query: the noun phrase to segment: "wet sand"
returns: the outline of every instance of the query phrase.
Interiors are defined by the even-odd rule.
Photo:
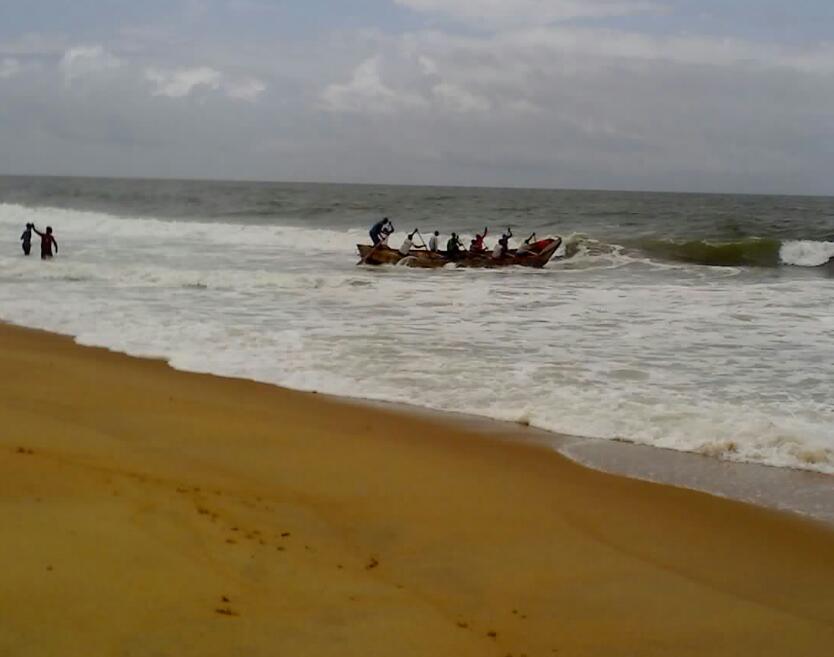
[[[834,633],[834,531],[821,524],[692,491],[624,478],[587,469],[543,447],[503,441],[499,424],[493,434],[428,416],[363,406],[251,382],[173,371],[166,364],[77,346],[68,338],[0,325],[0,655],[253,655],[459,656],[628,655],[830,655]]]

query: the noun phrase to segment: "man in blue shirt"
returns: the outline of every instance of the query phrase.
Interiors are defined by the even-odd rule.
[[[384,233],[388,233],[393,232],[393,225],[391,225],[389,220],[387,217],[373,225],[369,233],[371,239],[374,246],[380,243]],[[388,228],[389,224],[391,228]]]

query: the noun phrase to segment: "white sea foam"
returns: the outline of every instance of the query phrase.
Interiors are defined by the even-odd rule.
[[[177,368],[250,378],[301,389],[409,403],[515,421],[574,435],[625,440],[725,458],[834,473],[834,408],[829,400],[834,346],[830,281],[823,279],[752,277],[734,269],[654,263],[624,250],[587,247],[572,259],[540,271],[415,271],[408,268],[356,268],[355,242],[364,240],[366,231],[120,218],[100,213],[0,205],[0,234],[11,236],[0,256],[0,319],[73,335],[83,344],[101,345],[136,355],[165,357]],[[14,240],[28,220],[53,225],[62,252],[52,263],[20,256]]]
[[[782,262],[788,265],[811,267],[815,267],[823,265],[829,262],[834,256],[834,242],[828,241],[820,241],[800,240],[785,242],[780,249],[780,258]]]

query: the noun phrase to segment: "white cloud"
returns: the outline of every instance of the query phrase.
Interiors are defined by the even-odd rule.
[[[398,4],[420,12],[426,12],[448,17],[462,22],[483,26],[494,26],[540,25],[580,18],[598,18],[627,15],[659,10],[657,3],[638,0],[394,0]]]
[[[470,92],[463,88],[451,83],[446,82],[442,82],[433,87],[432,92],[435,98],[446,107],[453,111],[462,113],[481,112],[489,111],[491,107],[490,101],[484,97]]]
[[[505,31],[489,39],[462,41],[453,39],[452,43],[481,50],[492,47],[514,51],[518,55],[536,52],[543,54],[605,58],[624,60],[666,62],[724,67],[751,66],[781,68],[793,68],[813,73],[834,72],[834,46],[825,44],[814,47],[790,48],[774,44],[705,36],[658,36],[620,30],[565,27],[544,27]]]
[[[66,50],[68,45],[66,37],[55,35],[47,35],[35,33],[26,33],[13,38],[8,38],[0,41],[0,55],[27,56],[62,55]]]
[[[22,68],[18,60],[14,58],[8,57],[0,60],[0,79],[9,79],[17,76],[21,72]]]
[[[265,82],[253,77],[233,78],[213,68],[206,66],[199,67],[167,69],[157,68],[146,68],[144,78],[152,84],[152,95],[173,98],[183,98],[189,96],[199,89],[217,91],[234,100],[253,102],[267,89]]]
[[[227,96],[233,99],[251,102],[255,102],[258,98],[267,88],[265,83],[258,79],[253,77],[246,77],[239,80],[228,80],[223,83],[223,87]]]
[[[338,112],[387,113],[401,110],[416,109],[426,106],[426,100],[416,93],[394,90],[382,80],[379,58],[373,57],[361,62],[354,71],[351,80],[344,84],[333,84],[328,86],[321,95],[322,107],[328,110]]]
[[[79,46],[68,49],[64,54],[59,64],[66,83],[70,84],[76,79],[101,73],[118,68],[122,65],[122,61],[107,51],[100,45],[94,46]]]
[[[152,95],[157,96],[166,96],[172,98],[180,98],[188,96],[197,88],[203,87],[213,90],[219,89],[221,85],[222,75],[219,71],[205,66],[200,67],[171,69],[148,68],[145,72],[146,79],[153,84]]]
[[[834,106],[834,43],[797,44],[698,33],[707,23],[687,23],[688,32],[641,31],[641,21],[568,21],[649,9],[650,2],[579,2],[398,0],[427,16],[432,28],[413,32],[343,29],[299,40],[217,33],[198,22],[187,29],[173,21],[118,32],[99,46],[81,47],[67,36],[0,38],[3,118],[0,138],[19,145],[0,154],[7,169],[47,170],[60,160],[64,169],[148,175],[156,171],[189,175],[410,182],[732,190],[832,191],[829,172],[834,164],[829,107]],[[201,121],[193,121],[193,100],[201,101]],[[53,83],[61,74],[73,88]],[[79,158],[78,148],[89,149],[90,158]],[[126,159],[124,145],[137,146]]]
[[[423,53],[413,57],[406,45],[400,52],[387,57],[384,68],[380,57],[368,58],[357,66],[348,82],[332,84],[325,88],[320,97],[320,106],[331,112],[372,114],[391,114],[403,112],[440,113],[482,113],[491,109],[492,105],[489,99],[466,88],[462,82],[444,79],[434,61]],[[384,75],[383,68],[387,69],[388,76]]]
[[[823,108],[834,102],[834,52],[829,44],[799,47],[705,36],[668,36],[561,24],[542,27],[510,27],[487,33],[461,35],[436,29],[386,37],[371,35],[355,48],[365,56],[341,83],[326,86],[319,99],[323,109],[344,114],[345,134],[361,134],[369,153],[400,155],[405,171],[417,170],[419,161],[428,170],[451,173],[478,172],[463,180],[501,181],[501,176],[543,185],[713,189],[751,189],[763,181],[800,180],[821,180],[808,163],[828,161],[824,135],[831,133]]]

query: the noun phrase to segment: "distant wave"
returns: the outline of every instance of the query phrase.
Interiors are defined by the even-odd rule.
[[[834,242],[807,240],[786,241],[764,238],[750,238],[731,242],[713,242],[705,240],[678,241],[668,240],[645,240],[637,243],[637,247],[647,255],[673,261],[712,266],[777,267],[781,265],[816,267],[824,265],[834,258]]]

